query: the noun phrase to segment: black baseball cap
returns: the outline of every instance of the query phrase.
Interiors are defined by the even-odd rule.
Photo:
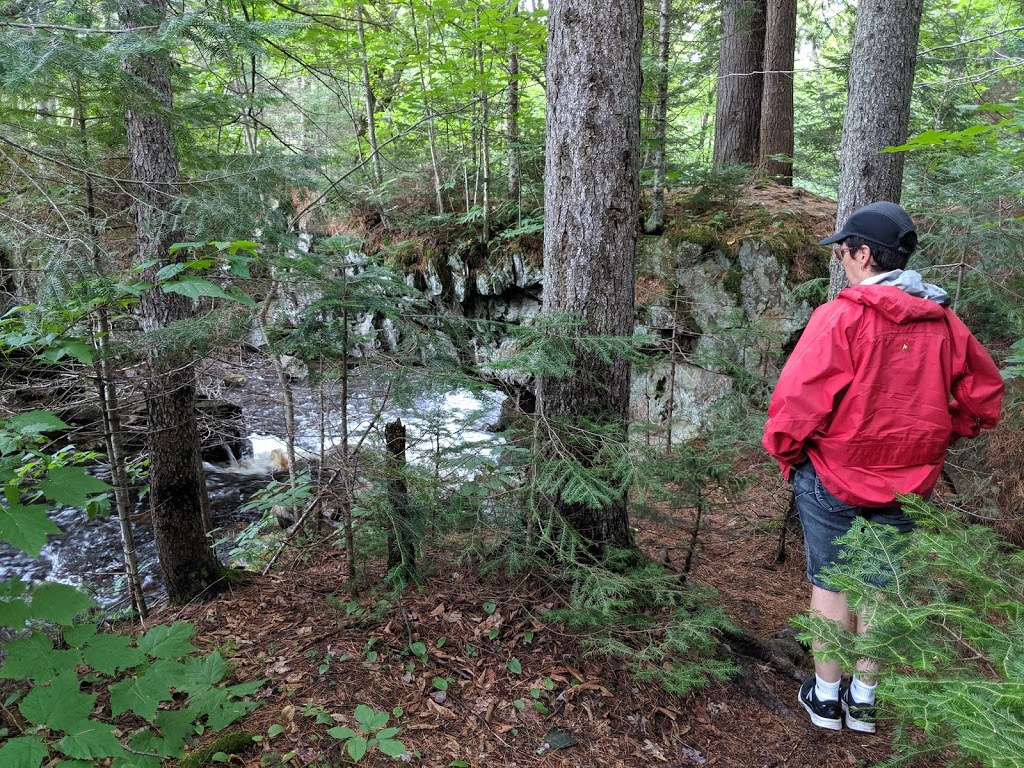
[[[912,252],[916,246],[916,237],[903,240],[908,233],[916,233],[915,224],[905,210],[896,203],[882,201],[870,204],[859,209],[850,215],[839,232],[818,242],[823,245],[838,243],[849,237],[855,237],[894,249],[898,252],[908,254]]]

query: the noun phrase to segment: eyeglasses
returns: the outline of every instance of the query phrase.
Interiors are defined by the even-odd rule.
[[[836,260],[841,262],[846,254],[850,253],[852,249],[848,246],[844,245],[837,245],[833,247],[833,255]]]

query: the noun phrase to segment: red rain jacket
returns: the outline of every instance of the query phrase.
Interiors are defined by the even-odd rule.
[[[853,505],[878,508],[894,505],[895,493],[929,494],[937,481],[948,446],[961,437],[976,437],[981,428],[993,428],[997,424],[1004,384],[989,354],[951,310],[931,300],[913,296],[894,286],[870,285],[847,288],[836,299],[816,309],[784,368],[770,403],[762,444],[778,463],[788,481],[793,468],[809,457],[824,486],[841,501]]]

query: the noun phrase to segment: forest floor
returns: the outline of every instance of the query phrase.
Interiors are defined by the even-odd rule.
[[[309,558],[250,581],[211,601],[178,609],[162,608],[151,621],[187,620],[196,623],[198,644],[231,657],[238,682],[267,678],[258,698],[262,705],[234,727],[265,737],[253,750],[230,757],[230,765],[252,767],[279,764],[303,766],[346,764],[339,744],[325,733],[334,724],[357,727],[352,712],[360,703],[389,714],[412,765],[445,766],[729,766],[744,767],[871,765],[889,755],[889,727],[882,722],[876,735],[814,728],[797,702],[798,681],[758,662],[746,664],[746,672],[785,705],[772,709],[751,697],[739,682],[714,683],[687,696],[670,695],[655,685],[633,681],[623,662],[585,654],[578,635],[538,616],[559,603],[558,594],[537,575],[480,577],[472,566],[456,567],[451,552],[436,552],[424,562],[425,580],[392,601],[380,620],[358,616],[345,580],[342,549],[320,548]],[[754,476],[746,492],[734,499],[721,494],[701,527],[691,578],[717,590],[721,606],[735,625],[768,638],[791,632],[790,619],[806,608],[808,590],[800,534],[788,533],[785,561],[776,562],[789,488],[762,463],[747,469]],[[694,519],[692,509],[679,509],[656,520],[633,519],[637,540],[650,557],[681,569]],[[393,764],[395,760],[372,749],[360,762],[366,765]],[[374,603],[372,589],[359,596],[360,607]]]

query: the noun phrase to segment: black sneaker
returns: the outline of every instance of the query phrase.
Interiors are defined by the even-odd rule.
[[[851,684],[844,681],[841,685],[839,694],[846,727],[864,733],[876,733],[876,709],[874,705],[858,703],[854,701],[850,692]]]
[[[809,714],[813,724],[818,727],[833,730],[840,730],[842,726],[842,712],[839,701],[835,700],[822,701],[817,698],[815,688],[816,681],[815,676],[811,675],[804,680],[799,692],[799,701]]]

